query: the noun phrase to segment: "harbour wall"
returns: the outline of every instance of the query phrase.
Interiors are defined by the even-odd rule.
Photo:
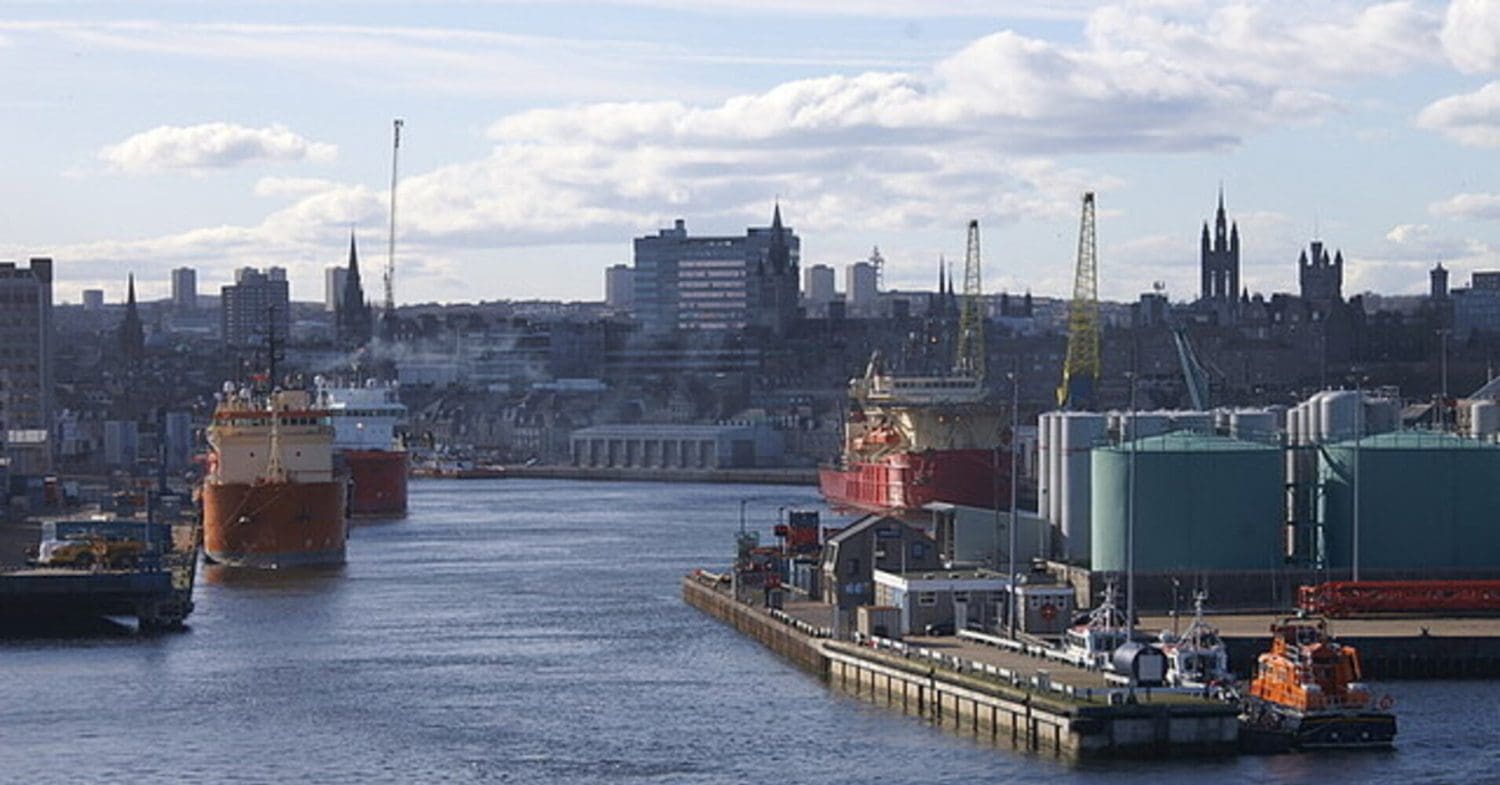
[[[714,469],[668,469],[637,467],[518,466],[505,466],[505,474],[509,477],[618,481],[642,481],[700,483],[801,485],[818,485],[818,474],[816,468]]]
[[[1104,695],[1070,698],[1041,683],[1013,675],[1008,683],[993,677],[951,669],[929,661],[918,661],[859,645],[824,639],[818,630],[734,600],[716,581],[697,573],[683,579],[683,598],[688,604],[728,624],[806,670],[823,677],[831,688],[928,720],[935,725],[1000,746],[1073,760],[1124,757],[1159,757],[1233,753],[1238,747],[1238,724],[1234,708],[1217,702],[1127,703]]]
[[[1359,654],[1364,679],[1376,681],[1399,680],[1486,678],[1500,678],[1500,637],[1441,636],[1437,635],[1405,636],[1341,636],[1338,641],[1355,647]],[[1268,635],[1263,637],[1239,636],[1223,636],[1230,659],[1239,675],[1248,676],[1261,653],[1270,649],[1270,639]]]

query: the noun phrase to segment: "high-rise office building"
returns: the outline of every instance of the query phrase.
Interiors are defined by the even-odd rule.
[[[634,303],[634,273],[629,266],[622,264],[617,264],[605,269],[605,302],[608,307],[620,310],[628,310],[632,308]]]
[[[101,289],[84,289],[81,294],[82,304],[85,310],[90,311],[95,311],[102,310],[104,303],[104,291]]]
[[[750,227],[744,236],[689,237],[683,220],[677,220],[673,228],[634,240],[635,313],[647,331],[738,329],[753,327],[783,333],[796,317],[800,240],[792,229],[783,225],[778,204],[769,227]]]
[[[179,312],[196,310],[197,306],[196,272],[193,268],[181,267],[173,270],[171,274],[171,289],[173,308]]]
[[[7,349],[0,353],[0,421],[13,471],[30,473],[49,470],[51,465],[50,433],[53,401],[53,327],[52,304],[53,263],[50,258],[32,258],[28,267],[19,267],[13,262],[0,262],[0,341]]]
[[[337,313],[342,303],[349,268],[342,266],[332,266],[325,268],[325,295],[324,308],[326,312]]]
[[[277,339],[285,341],[290,325],[290,309],[289,288],[284,269],[275,267],[262,271],[247,267],[235,271],[235,284],[224,286],[221,291],[222,333],[226,347],[264,347],[273,328]]]

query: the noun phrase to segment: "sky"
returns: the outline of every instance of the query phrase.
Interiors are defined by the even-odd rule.
[[[604,267],[631,261],[631,240],[684,218],[690,234],[733,234],[768,223],[775,202],[802,239],[802,264],[848,265],[881,248],[888,288],[932,288],[941,257],[962,268],[968,220],[981,222],[984,290],[1070,294],[1082,192],[1097,192],[1100,295],[1126,301],[1160,282],[1175,301],[1198,296],[1198,238],[1222,188],[1230,218],[1240,224],[1243,283],[1253,292],[1296,291],[1295,257],[1315,237],[1346,256],[1345,292],[1419,293],[1439,260],[1462,286],[1474,270],[1500,268],[1500,2],[1282,2],[934,0],[618,0],[596,3],[496,0],[462,1],[96,2],[8,0],[0,9],[1,259],[55,258],[58,302],[77,302],[82,288],[101,288],[117,302],[132,271],[143,300],[167,296],[171,268],[196,267],[201,293],[216,293],[239,266],[287,267],[295,300],[322,300],[324,268],[344,262],[351,229],[358,239],[367,291],[378,302],[387,241],[392,119],[403,118],[395,288],[398,302],[603,298]]]

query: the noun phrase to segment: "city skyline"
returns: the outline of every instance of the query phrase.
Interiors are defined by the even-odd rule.
[[[802,264],[844,267],[881,247],[890,288],[931,288],[938,255],[960,259],[968,217],[984,225],[985,289],[1069,295],[1080,192],[1099,192],[1100,295],[1125,301],[1163,280],[1174,301],[1197,298],[1199,227],[1212,218],[1219,186],[1242,239],[1242,284],[1253,292],[1296,291],[1296,256],[1315,237],[1345,253],[1345,292],[1422,293],[1430,266],[1441,261],[1461,286],[1472,272],[1500,266],[1500,193],[1486,187],[1500,172],[1500,7],[1471,0],[1443,3],[1051,4],[1040,14],[1019,3],[953,3],[937,11],[903,0],[822,4],[638,0],[590,5],[511,2],[368,6],[356,20],[342,4],[200,7],[167,2],[116,8],[20,2],[0,21],[0,100],[16,117],[0,134],[13,156],[12,201],[0,226],[0,259],[55,258],[57,302],[76,302],[87,287],[123,300],[126,270],[134,270],[141,299],[168,297],[170,270],[192,266],[209,292],[242,267],[285,267],[302,300],[316,299],[326,267],[344,262],[351,223],[366,249],[372,298],[384,260],[391,117],[405,117],[397,296],[401,302],[519,299],[602,300],[606,267],[630,261],[631,240],[683,219],[701,234],[736,234],[762,224],[776,200],[804,242]]]

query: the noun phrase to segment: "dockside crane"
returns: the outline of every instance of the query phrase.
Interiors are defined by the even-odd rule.
[[[960,375],[983,379],[985,372],[984,317],[982,311],[982,295],[979,226],[977,220],[971,220],[968,225],[963,297],[961,305],[955,369]]]
[[[1069,307],[1068,326],[1068,342],[1061,383],[1056,391],[1059,407],[1071,410],[1086,410],[1094,408],[1096,391],[1101,373],[1099,315],[1097,292],[1097,249],[1095,231],[1095,194],[1087,191],[1083,195],[1073,297]]]
[[[384,308],[383,318],[385,330],[388,332],[394,328],[395,308],[394,287],[398,168],[401,133],[404,123],[403,119],[397,117],[393,122],[393,147],[389,201],[389,218],[388,257],[383,277],[384,293]]]

